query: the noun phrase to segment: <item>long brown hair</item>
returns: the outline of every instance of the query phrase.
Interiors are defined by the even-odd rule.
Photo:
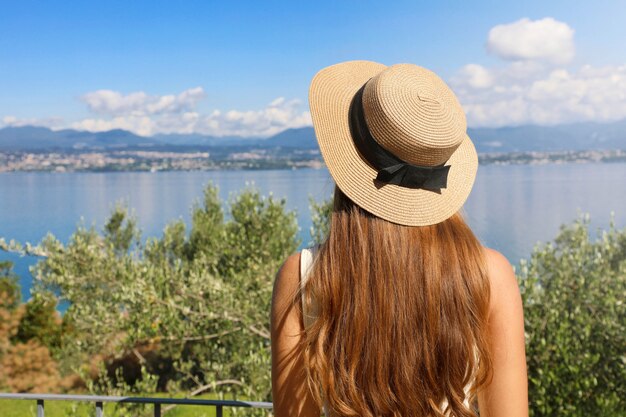
[[[468,398],[473,406],[477,391],[491,379],[491,357],[488,342],[489,284],[481,246],[459,213],[437,225],[418,227],[403,226],[386,221],[361,209],[336,188],[328,238],[321,246],[304,289],[306,306],[316,311],[316,320],[305,330],[304,355],[309,386],[319,405],[326,403],[332,416],[441,416],[476,417],[475,410],[463,403]]]

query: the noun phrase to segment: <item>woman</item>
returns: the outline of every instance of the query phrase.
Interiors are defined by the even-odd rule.
[[[514,274],[508,261],[496,251],[482,247],[458,213],[472,188],[478,164],[475,148],[466,133],[466,119],[459,102],[447,85],[434,73],[416,65],[400,64],[389,67],[370,61],[350,61],[321,69],[312,81],[309,96],[312,119],[322,155],[336,184],[329,236],[322,245],[289,257],[277,274],[272,303],[272,379],[275,416],[319,416],[322,409],[330,416],[477,416],[476,404],[482,417],[528,416],[527,389],[522,303]]]

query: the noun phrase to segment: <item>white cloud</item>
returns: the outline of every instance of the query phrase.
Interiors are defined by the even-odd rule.
[[[19,118],[11,115],[3,116],[0,122],[0,127],[9,127],[34,126],[38,126],[47,127],[53,129],[58,129],[62,128],[63,124],[63,119],[59,117],[37,118]]]
[[[467,114],[468,126],[501,126],[523,124],[555,124],[588,121],[607,122],[626,118],[626,65],[617,66],[595,67],[587,65],[577,70],[569,70],[561,68],[531,72],[525,76],[511,75],[510,66],[490,70],[494,81],[490,88],[476,89],[472,77],[467,75],[463,68],[451,79],[450,85],[456,93]]]
[[[155,124],[151,118],[147,116],[118,116],[111,119],[101,119],[89,118],[71,123],[69,127],[73,129],[90,131],[94,132],[101,131],[106,131],[114,129],[121,129],[130,131],[139,135],[149,136],[155,133]]]
[[[564,64],[570,62],[575,53],[574,40],[574,30],[564,23],[549,17],[532,21],[527,18],[524,18],[512,23],[497,25],[489,31],[486,50],[504,59],[517,61],[522,60],[538,60],[558,64]]]
[[[467,64],[459,70],[453,79],[453,81],[464,83],[469,87],[476,89],[489,88],[493,83],[493,78],[489,70],[482,66],[477,64]]]
[[[469,64],[462,67],[450,78],[450,84],[457,95],[466,113],[469,126],[501,126],[525,124],[549,125],[585,121],[607,122],[626,118],[626,65],[597,67],[586,65],[577,69],[564,66],[574,54],[573,31],[566,23],[558,22],[551,18],[533,21],[523,19],[510,24],[496,26],[489,31],[487,48],[506,60],[504,64],[488,68],[475,64]]]
[[[280,96],[263,109],[246,111],[231,110],[224,113],[218,110],[197,120],[196,131],[213,135],[220,131],[222,135],[255,136],[270,136],[288,128],[302,127],[311,125],[310,112],[301,110],[301,102],[297,100],[287,100]]]
[[[146,137],[161,133],[192,133],[221,136],[264,137],[278,133],[286,129],[312,125],[309,110],[303,110],[300,100],[289,100],[283,97],[276,98],[263,108],[254,110],[243,110],[233,109],[225,111],[216,109],[208,113],[200,113],[197,108],[198,104],[206,95],[202,87],[194,87],[175,95],[150,95],[142,91],[125,94],[110,90],[101,90],[85,93],[80,99],[94,116],[67,123],[59,118],[37,119],[39,118],[19,119],[13,116],[6,116],[0,120],[0,126],[23,126],[27,125],[44,126],[56,130],[64,128],[92,131],[105,131],[113,129],[124,129]]]
[[[126,95],[114,91],[102,90],[85,94],[82,99],[91,111],[102,117],[90,118],[71,123],[72,128],[82,130],[101,131],[119,128],[131,131],[140,135],[149,136],[159,133],[197,133],[218,136],[269,136],[289,128],[311,125],[310,112],[301,110],[301,102],[297,100],[290,100],[280,97],[270,102],[265,108],[245,111],[237,110],[224,111],[217,109],[207,114],[200,114],[196,109],[198,101],[205,96],[203,89],[198,87],[183,92],[177,95],[151,96],[143,92],[137,92]]]
[[[140,116],[167,113],[176,113],[185,111],[194,108],[198,102],[206,96],[202,87],[196,87],[184,91],[177,95],[152,96],[142,92],[135,92],[125,95],[119,92],[110,90],[99,90],[82,95],[81,99],[93,113],[114,116]]]

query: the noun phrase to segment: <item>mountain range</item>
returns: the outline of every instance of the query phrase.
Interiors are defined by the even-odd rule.
[[[125,130],[117,129],[100,132],[92,132],[67,129],[55,131],[44,127],[32,126],[0,128],[0,151],[24,151],[39,152],[62,151],[134,149],[140,148],[177,150],[221,147],[254,148],[286,148],[315,149],[317,145],[312,127],[289,129],[267,138],[220,137],[196,134],[160,134],[148,137],[140,136]],[[580,123],[551,126],[528,125],[493,128],[469,128],[468,133],[480,153],[531,152],[626,149],[626,119],[615,122],[607,123]]]

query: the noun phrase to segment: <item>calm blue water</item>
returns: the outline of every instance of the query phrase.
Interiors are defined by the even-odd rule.
[[[24,242],[36,243],[49,232],[65,242],[80,221],[101,227],[116,202],[124,202],[132,209],[145,236],[160,236],[165,225],[173,219],[181,218],[188,222],[192,204],[201,197],[204,186],[211,181],[219,186],[222,199],[252,183],[264,193],[286,198],[288,208],[297,210],[302,239],[305,244],[310,241],[310,226],[309,197],[319,201],[331,195],[333,184],[326,170],[276,170],[268,171],[176,172],[148,173],[0,173],[0,236]],[[499,250],[515,265],[521,257],[527,257],[537,242],[551,240],[557,233],[560,225],[576,218],[579,212],[590,212],[594,228],[608,226],[612,210],[619,228],[626,224],[626,164],[562,164],[537,166],[481,166],[471,197],[465,205],[465,217],[484,244]],[[28,299],[31,279],[27,268],[37,260],[0,252],[0,260],[12,260],[20,277],[24,297]]]

